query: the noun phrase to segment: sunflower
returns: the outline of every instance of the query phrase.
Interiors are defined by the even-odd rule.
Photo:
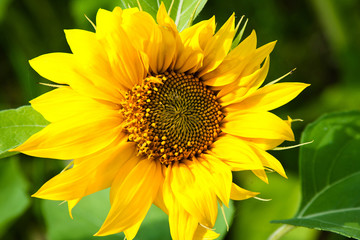
[[[66,160],[73,159],[73,167],[65,170],[45,183],[33,196],[46,199],[68,201],[70,216],[73,207],[85,196],[110,187],[111,208],[101,228],[95,235],[100,236],[124,232],[128,240],[134,238],[151,205],[154,204],[168,214],[172,239],[213,239],[219,235],[212,230],[217,217],[218,204],[228,206],[230,199],[241,200],[253,197],[257,194],[239,187],[232,180],[232,172],[249,170],[267,183],[266,169],[271,169],[286,177],[284,170],[278,160],[266,152],[286,140],[293,141],[294,137],[291,127],[291,119],[283,120],[268,111],[285,104],[297,96],[308,85],[303,83],[279,83],[262,86],[269,68],[269,55],[274,47],[275,41],[258,48],[254,31],[236,47],[231,49],[236,31],[233,14],[215,34],[215,18],[202,21],[179,32],[162,3],[158,11],[156,21],[147,13],[136,8],[124,9],[116,7],[112,12],[99,9],[96,19],[96,31],[66,30],[65,34],[72,53],[52,53],[43,55],[30,61],[31,66],[43,77],[59,84],[58,88],[42,95],[31,101],[32,107],[43,115],[51,124],[29,138],[25,143],[13,150],[33,156]]]

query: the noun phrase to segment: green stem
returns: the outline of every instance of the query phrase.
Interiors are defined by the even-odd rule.
[[[291,225],[287,225],[285,224],[281,226],[269,236],[268,240],[277,240],[284,236],[284,235],[290,231],[295,227]]]
[[[322,0],[309,0],[313,6],[321,24],[334,51],[338,53],[344,50],[348,45],[348,38],[346,34],[346,30],[342,21],[339,10],[336,5],[336,1]]]

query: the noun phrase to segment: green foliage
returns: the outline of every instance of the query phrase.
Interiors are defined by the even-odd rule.
[[[80,240],[97,239],[100,237],[92,237],[99,229],[106,217],[106,215],[109,210],[110,203],[108,195],[110,191],[104,190],[93,194],[81,200],[77,206],[73,210],[73,215],[74,219],[70,218],[68,211],[67,203],[58,201],[42,200],[41,205],[42,212],[47,226],[47,239],[52,240],[62,240],[67,239]],[[105,237],[104,238],[105,240],[122,239],[121,234]]]
[[[187,27],[189,27],[198,14],[200,13],[207,1],[208,0],[163,0],[167,10],[169,11],[171,5],[172,5],[171,9],[170,16],[175,22],[177,26],[179,31],[181,31]],[[154,0],[142,0],[140,2],[142,10],[143,10],[149,13],[156,19],[157,12],[160,1]],[[137,7],[139,6],[136,0],[130,0],[126,1],[122,0],[120,5],[122,8]]]
[[[73,215],[74,219],[70,219],[67,208],[67,203],[62,204],[58,201],[42,200],[42,212],[45,218],[48,231],[47,236],[49,240],[59,240],[70,239],[78,240],[99,239],[99,237],[92,237],[100,228],[105,219],[110,208],[109,193],[109,189],[106,189],[83,198],[73,210]],[[170,239],[170,232],[168,222],[168,216],[160,209],[153,205],[145,218],[135,239],[148,240],[166,240]],[[226,225],[220,213],[215,227],[216,231],[221,234],[221,239],[225,237],[226,229]],[[100,239],[111,240],[122,239],[124,235],[123,233],[104,237]],[[233,212],[232,202],[229,208],[224,207],[227,218],[232,219],[234,210]]]
[[[360,26],[359,17],[352,16],[351,9],[353,7],[351,3],[357,0],[340,1],[318,0],[309,0],[318,17],[319,21],[323,28],[326,36],[338,62],[341,67],[341,72],[343,75],[343,80],[348,86],[354,85],[359,88],[359,81],[355,76],[358,71],[360,48],[357,42],[359,35],[358,31],[356,32],[356,36],[351,36],[353,29],[359,29]]]
[[[276,173],[268,174],[270,184],[266,184],[257,178],[250,172],[240,172],[236,175],[241,181],[240,185],[246,189],[261,192],[258,197],[269,200],[267,201],[262,201],[255,199],[248,199],[250,200],[236,202],[238,217],[234,220],[232,232],[230,231],[232,239],[240,239],[253,240],[266,239],[278,226],[270,223],[271,219],[291,217],[296,211],[296,209],[300,200],[299,187],[299,182],[295,175],[291,174],[288,175],[288,179],[285,179]],[[298,228],[291,232],[292,233],[287,235],[281,240],[311,240],[316,239],[317,232],[313,230],[305,228]]]
[[[4,11],[5,13],[7,6],[8,8],[8,4],[10,4],[11,0],[4,0],[0,1],[0,24],[4,16]]]
[[[30,202],[30,197],[27,191],[28,186],[27,182],[22,175],[20,168],[19,163],[16,158],[13,157],[8,159],[2,159],[0,162],[0,187],[1,191],[0,198],[0,238],[4,233],[6,229],[10,226],[11,222],[15,220],[17,217],[21,216],[28,207]]]
[[[313,143],[301,147],[300,154],[300,172],[302,188],[302,200],[298,212],[293,219],[273,221],[279,223],[283,223],[335,232],[350,237],[360,239],[360,193],[359,189],[360,183],[360,163],[359,159],[360,153],[360,112],[354,111],[352,112],[346,112],[330,114],[326,115],[308,126],[305,130],[302,136],[302,142],[308,142],[314,140]]]
[[[9,152],[7,151],[16,147],[22,143],[32,135],[40,130],[45,127],[48,123],[42,116],[42,115],[35,111],[32,107],[28,106],[24,106],[17,109],[13,109],[0,111],[0,158],[8,157],[17,153],[15,152]]]

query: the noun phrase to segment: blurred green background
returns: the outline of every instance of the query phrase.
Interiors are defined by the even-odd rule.
[[[222,25],[231,14],[235,11],[238,21],[243,14],[249,19],[244,36],[249,35],[252,29],[256,29],[259,46],[274,40],[278,40],[277,46],[271,56],[271,65],[267,81],[271,81],[296,68],[298,70],[284,80],[310,83],[311,87],[305,90],[298,98],[274,112],[284,118],[289,115],[293,118],[301,118],[305,122],[296,122],[293,127],[298,140],[304,127],[324,113],[342,110],[359,109],[360,97],[360,81],[358,75],[360,67],[360,0],[313,0],[297,1],[279,0],[275,1],[261,0],[209,0],[196,22],[216,15],[218,26]],[[112,10],[120,1],[110,0],[0,0],[0,110],[21,106],[51,88],[37,84],[44,81],[28,64],[29,59],[50,52],[70,52],[62,29],[80,28],[93,31],[92,27],[85,18],[84,14],[94,21],[97,9],[101,8]],[[15,200],[11,216],[0,218],[0,239],[62,239],[47,233],[50,226],[43,211],[51,211],[49,207],[42,204],[42,200],[27,198],[33,193],[47,180],[62,170],[63,166],[59,161],[36,159],[22,155],[10,159],[15,163],[1,167],[0,184],[0,200],[7,209],[12,209],[9,202]],[[264,202],[253,199],[235,203],[235,218],[225,239],[238,239],[259,240],[264,239],[279,226],[275,224],[269,224],[269,220],[289,218],[295,213],[299,200],[298,157],[298,149],[277,152],[272,152],[283,164],[288,173],[289,179],[285,180],[274,174],[270,174],[270,185],[263,184],[247,173],[238,174],[235,179],[248,189],[261,192],[260,197],[273,200]],[[283,239],[320,239],[324,240],[345,239],[340,236],[324,232],[310,231],[306,229],[297,229]],[[12,200],[7,197],[8,191],[19,186],[23,191]],[[7,213],[0,209],[0,215]],[[72,239],[78,239],[74,234]]]

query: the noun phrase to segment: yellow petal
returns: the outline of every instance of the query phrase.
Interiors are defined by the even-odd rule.
[[[192,161],[186,161],[179,163],[175,163],[171,168],[172,173],[170,181],[171,181],[171,188],[176,198],[186,211],[196,218],[198,222],[210,228],[214,227],[217,215],[217,200],[215,192],[212,186],[209,182],[211,182],[211,175],[197,159]],[[169,206],[168,208],[170,213]]]
[[[119,184],[123,183],[129,174],[139,163],[139,162],[143,160],[139,157],[135,156],[132,156],[132,157],[129,161],[125,162],[117,172],[116,175],[116,180],[117,184]],[[118,189],[113,188],[110,192],[110,204],[113,205],[117,197]]]
[[[255,152],[258,156],[262,162],[264,166],[265,166],[276,171],[277,172],[282,176],[286,178],[287,178],[286,174],[283,167],[279,161],[277,159],[267,152],[253,145],[254,146],[252,146]]]
[[[212,38],[215,32],[216,25],[215,22],[215,18],[213,15],[213,17],[207,20],[202,21],[190,27],[183,30],[180,34],[181,38],[184,43],[184,45],[197,46],[202,49],[204,50],[206,46]]]
[[[190,238],[194,235],[198,225],[198,221],[192,216],[183,209],[178,202],[175,202],[169,213],[169,222],[171,235],[173,240],[185,240]]]
[[[205,228],[200,225],[199,224],[194,235],[194,240],[209,240],[216,239],[221,235],[207,228]]]
[[[135,151],[135,146],[126,142],[126,139],[119,139],[112,144],[112,145],[97,153],[80,159],[76,159],[74,167],[62,172],[45,183],[33,196],[34,197],[53,200],[76,200],[83,197],[106,188],[110,187],[113,181],[121,168],[122,168],[123,164],[133,159]],[[75,206],[75,202],[69,202],[69,209]]]
[[[94,109],[94,111],[78,115],[74,115],[73,117],[49,124],[49,125],[37,133],[33,135],[21,145],[11,151],[18,151],[33,156],[48,158],[64,159],[65,160],[77,158],[89,155],[98,151],[106,147],[110,144],[120,135],[122,128],[121,124],[122,120],[118,113],[114,111],[103,111],[100,109]]]
[[[146,53],[149,58],[149,63],[151,71],[155,73],[165,72],[168,69],[173,67],[175,59],[176,59],[177,45],[181,43],[180,37],[173,21],[168,15],[165,8],[164,4],[162,3],[159,8],[157,16],[158,25],[155,26],[148,40],[145,44],[144,52]]]
[[[237,80],[242,73],[247,63],[251,58],[248,56],[254,52],[256,48],[256,35],[254,30],[249,37],[242,42],[233,50],[226,56],[224,60],[215,70],[205,74],[202,78],[205,84],[211,86],[223,86],[231,83]]]
[[[177,29],[176,25],[173,20],[168,14],[166,10],[165,6],[163,2],[161,2],[161,3],[158,10],[157,15],[157,21],[160,27],[161,26],[162,26],[166,28],[169,28],[172,32],[177,33]]]
[[[254,197],[255,196],[259,194],[260,193],[254,192],[252,192],[244,189],[240,187],[234,183],[232,183],[231,190],[231,199],[234,200],[243,200]]]
[[[244,69],[244,71],[241,75],[246,76],[252,73],[260,68],[260,64],[266,59],[273,50],[276,44],[276,40],[272,42],[268,43],[256,49],[253,55],[247,65]],[[256,87],[259,88],[262,83]]]
[[[153,204],[155,205],[168,215],[169,215],[169,212],[166,206],[164,198],[164,193],[163,195],[164,189],[164,185],[161,185],[160,184],[158,193],[154,200]],[[167,170],[167,166],[163,165],[162,166],[162,171],[164,176],[167,175],[165,174]]]
[[[115,96],[103,91],[94,85],[94,83],[90,80],[86,74],[82,74],[79,70],[82,69],[81,64],[77,58],[75,58],[73,54],[61,53],[52,53],[48,54],[42,55],[29,61],[31,67],[43,77],[57,83],[70,85],[74,89],[79,92],[89,97],[101,99],[114,102],[118,102],[122,100]]]
[[[235,23],[235,16],[233,13],[227,21],[213,37],[209,39],[204,49],[204,59],[203,66],[199,69],[198,73],[199,77],[200,77],[209,72],[213,70],[220,65],[228,53],[231,47],[232,42],[235,34],[234,21]]]
[[[244,141],[239,138],[229,135],[225,135],[225,136],[218,138],[214,143],[211,148],[211,152],[215,157],[220,159],[231,167],[232,171],[251,170],[263,169],[261,162],[258,157],[254,152],[252,148]],[[205,156],[208,158],[211,156],[207,155]]]
[[[175,59],[176,59],[176,54],[178,46],[177,45],[181,44],[181,40],[175,24],[174,22],[167,13],[164,3],[162,2],[160,6],[157,14],[157,18],[158,26],[162,34],[162,39],[157,56],[157,63],[156,72],[164,72],[169,68],[173,68]]]
[[[192,49],[188,46],[184,47],[180,45],[177,55],[177,59],[175,61],[174,70],[178,72],[184,72],[193,73],[197,71],[202,65],[203,60],[204,56],[203,51],[199,49]]]
[[[208,20],[202,21],[182,31],[180,35],[182,42],[179,46],[178,50],[177,57],[174,68],[176,71],[194,73],[202,66],[204,55],[203,49],[205,46],[204,42],[211,38],[214,33],[215,25],[215,21],[214,17]]]
[[[95,86],[100,89],[104,92],[109,94],[117,98],[121,98],[120,91],[126,90],[126,87],[119,81],[114,77],[107,54],[105,50],[96,37],[96,33],[76,29],[71,30],[65,30],[67,41],[71,49],[74,54],[74,57],[78,59],[79,64],[77,72],[88,79]]]
[[[149,69],[150,62],[154,69],[157,67],[153,67],[157,64],[157,52],[162,40],[161,35],[161,31],[155,21],[151,15],[143,11],[137,11],[137,9],[126,9],[121,13],[122,21],[120,27],[125,31],[133,46],[140,51],[141,59],[145,68],[145,69]]]
[[[154,30],[157,26],[155,21],[151,15],[144,11],[136,12],[137,11],[128,12],[126,8],[123,12],[121,27],[122,27],[132,41],[132,42],[136,49],[146,49],[146,45],[149,44],[149,41]]]
[[[282,139],[273,139],[255,138],[246,138],[242,137],[240,138],[254,145],[258,148],[264,150],[268,150],[273,149],[281,144],[286,140]],[[288,116],[288,119],[284,121],[289,125],[290,128],[293,120]]]
[[[89,112],[93,112],[95,114],[102,114],[102,110],[111,112],[112,111],[117,111],[118,106],[112,103],[103,101],[102,102],[82,95],[78,93],[69,87],[64,86],[51,91],[44,94],[30,101],[31,104],[34,109],[42,114],[44,118],[51,122],[59,121]]]
[[[268,184],[269,182],[268,183],[268,178],[266,174],[265,170],[261,169],[259,170],[252,170],[253,173],[259,178],[263,181]]]
[[[293,99],[305,89],[310,84],[298,83],[279,83],[277,84],[269,85],[261,88],[240,102],[232,104],[226,107],[227,111],[247,111],[245,110],[259,111],[263,110],[268,111],[275,109],[287,103]]]
[[[125,179],[121,176],[116,178],[111,188],[111,192],[112,203],[110,211],[104,223],[99,231],[94,236],[103,236],[125,231],[137,224],[144,219],[159,189],[160,184],[163,182],[160,163],[156,161],[146,159],[140,161],[127,175]]]
[[[225,59],[220,65],[220,66],[213,71],[203,76],[202,79],[204,80],[204,84],[215,87],[224,86],[232,83],[236,81],[241,73],[241,70],[244,66],[243,62],[239,61],[233,61]]]
[[[142,222],[142,220],[140,221],[129,228],[125,230],[124,231],[124,235],[125,233],[126,240],[130,240],[134,239],[139,229]]]
[[[253,30],[250,35],[246,38],[236,47],[232,50],[231,51],[226,58],[228,59],[235,60],[243,60],[247,57],[251,55],[255,52],[257,44],[257,38],[255,30]]]
[[[174,203],[172,209],[172,210],[169,214],[169,222],[171,235],[173,240],[185,240],[191,238],[192,235],[193,237],[198,226],[198,221],[181,207],[179,203]]]
[[[290,126],[286,122],[275,115],[269,112],[251,112],[237,113],[229,113],[225,118],[225,122],[224,126],[222,130],[223,132],[242,137],[252,138],[281,139],[285,140],[294,141],[294,136]]]
[[[210,155],[204,153],[203,158],[207,160],[205,161],[201,161],[201,162],[204,167],[202,169],[210,173],[211,177],[209,180],[210,180],[216,194],[222,203],[224,203],[229,208],[230,192],[231,190],[232,174],[229,166],[222,161]]]
[[[114,8],[116,9],[112,12],[100,9],[97,14],[96,23],[97,21],[96,35],[99,41],[102,45],[107,53],[112,71],[113,77],[124,86],[130,89],[135,85],[141,82],[144,77],[146,76],[147,72],[146,66],[144,66],[139,50],[135,48],[125,31],[121,28],[122,18],[122,12],[120,8]]]
[[[181,43],[179,34],[174,23],[167,13],[164,5],[162,3],[157,14],[158,26],[152,17],[148,14],[144,12],[134,12],[136,13],[126,15],[124,9],[122,27],[132,41],[132,44],[138,49],[143,51],[146,56],[151,71],[155,73],[162,72],[173,66],[177,48],[177,44]]]
[[[267,58],[264,63],[262,67],[254,72],[250,75],[243,77],[239,79],[233,83],[226,86],[221,89],[217,96],[220,100],[222,102],[222,106],[226,106],[232,103],[240,101],[245,98],[249,95],[257,90],[259,86],[263,83],[267,75],[269,68],[270,60],[271,59]]]
[[[89,31],[77,29],[72,29],[70,30],[66,30],[64,31],[66,36],[67,41],[73,54],[79,57],[83,58],[83,60],[87,62],[91,59],[96,56],[100,57],[99,61],[103,61],[106,54],[102,51],[101,46],[96,37],[95,33]]]
[[[274,139],[256,138],[247,138],[241,137],[243,140],[251,143],[254,144],[261,149],[265,150],[269,150],[274,148],[278,146],[285,141],[283,140],[285,139]]]
[[[67,201],[68,203],[68,208],[69,214],[71,218],[72,219],[73,219],[72,210],[77,204],[81,199],[82,198],[78,198],[73,200],[69,200]]]
[[[198,226],[198,220],[186,211],[179,202],[179,200],[174,196],[173,190],[171,186],[172,178],[172,170],[169,168],[166,172],[166,177],[164,183],[163,193],[166,206],[169,211],[168,213],[169,217],[169,223],[171,236],[173,240],[181,240],[192,239]]]
[[[244,65],[243,70],[240,75],[236,81],[222,88],[217,96],[220,98],[223,106],[227,106],[229,104],[234,102],[238,102],[250,95],[258,89],[263,83],[267,75],[269,68],[270,57],[269,56],[274,47],[276,42],[271,42],[255,50],[255,51],[251,56],[246,58],[242,64]],[[260,69],[260,64],[266,59],[262,67]]]
[[[76,60],[72,54],[64,53],[52,53],[48,54],[44,54],[29,61],[32,68],[36,71],[43,77],[57,83],[64,84],[69,84],[74,81],[79,81],[84,80],[78,77],[75,73],[75,69],[77,64]]]

